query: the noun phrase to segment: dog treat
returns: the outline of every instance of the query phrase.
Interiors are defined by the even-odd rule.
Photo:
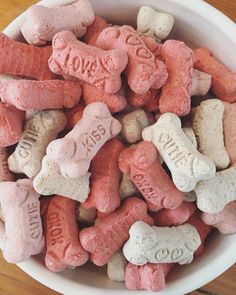
[[[236,112],[236,103],[231,104],[227,103],[224,103],[223,125],[224,139],[225,147],[230,158],[230,162],[233,163],[231,164],[236,163],[236,148],[235,150],[236,142],[236,131],[235,122]]]
[[[184,201],[187,202],[195,202],[197,199],[197,197],[194,191],[190,191],[190,192],[185,193],[184,197]]]
[[[40,215],[40,204],[39,199],[40,195],[34,191],[31,180],[27,179],[22,179],[15,182],[0,182],[0,203],[3,211],[5,222],[5,232],[3,240],[3,255],[6,261],[10,263],[18,263],[23,261],[30,257],[30,256],[38,254],[43,251],[45,243]]]
[[[135,30],[135,29],[126,25],[121,27],[113,27],[104,29],[100,34],[97,40],[96,45],[101,48],[105,50],[113,49],[117,48],[125,50],[127,53],[129,58],[128,65],[125,72],[127,77],[129,86],[130,86],[131,90],[137,94],[144,94],[151,88],[158,89],[162,87],[165,83],[167,79],[168,75],[165,64],[161,61],[155,58],[154,54],[147,47],[142,39]]]
[[[207,73],[212,76],[212,89],[216,96],[220,99],[227,102],[232,102],[236,101],[236,74],[222,64],[216,59],[212,55],[210,51],[206,48],[199,48],[194,51],[194,67],[199,70]]]
[[[81,119],[83,115],[83,113],[85,106],[81,105],[82,104],[77,104],[76,106],[71,109],[66,110],[65,113],[67,120],[67,122],[65,128],[66,130],[70,130],[74,128],[74,127]]]
[[[195,204],[191,203],[183,202],[178,208],[174,209],[163,209],[160,211],[156,212],[151,216],[155,219],[154,220],[156,226],[174,226],[183,224],[187,222],[190,217],[191,216],[195,213],[196,209],[196,208]]]
[[[105,143],[107,141],[119,134],[121,127],[120,122],[112,117],[105,103],[97,102],[88,105],[84,110],[82,118],[68,134],[64,138],[53,141],[48,145],[47,152],[48,158],[54,161],[59,165],[62,175],[68,178],[77,178],[82,176],[89,170],[90,162],[94,157],[98,151]]]
[[[24,120],[24,116],[23,112],[19,111],[14,107],[5,105],[4,103],[0,102],[0,148],[9,146],[17,143],[19,140],[21,136],[23,128]]]
[[[12,181],[14,180],[14,176],[13,175],[10,171],[8,165],[8,153],[6,148],[4,147],[2,148],[0,148],[0,182],[7,181]]]
[[[76,218],[79,223],[94,224],[95,220],[96,220],[97,214],[95,209],[91,209],[83,208],[82,206],[78,206],[76,212]]]
[[[35,178],[33,182],[35,190],[39,193],[43,195],[48,195],[59,194],[68,198],[75,200],[79,202],[84,202],[87,198],[89,194],[89,179],[91,174],[88,171],[84,176],[77,178],[72,179],[70,178],[65,178],[61,173],[58,164],[49,159],[46,155],[42,161],[42,165],[41,170]]]
[[[88,27],[87,28],[86,34],[83,36],[83,40],[86,44],[95,46],[96,44],[97,39],[102,30],[108,27],[109,26],[105,19],[104,19],[100,16],[99,15],[95,15],[95,18],[92,24]]]
[[[202,213],[201,217],[203,221],[205,224],[210,225],[218,229],[220,233],[225,234],[232,234],[236,233],[236,218],[235,220],[236,212],[236,201],[231,201],[233,202],[228,203],[223,210],[216,214]]]
[[[123,173],[122,180],[120,184],[119,193],[119,194],[122,200],[128,197],[133,195],[137,195],[138,194],[138,190],[134,184],[130,179],[129,175],[125,173]]]
[[[65,31],[59,33],[54,36],[52,45],[53,47],[53,53],[49,61],[49,66],[52,72],[59,75],[66,74],[79,79],[101,89],[105,92],[110,93],[116,93],[121,87],[121,80],[120,75],[127,65],[128,59],[126,51],[117,49],[106,51],[96,47],[88,45],[82,42],[77,40],[76,36],[71,32]]]
[[[19,76],[23,76],[33,78],[37,80],[49,80],[54,79],[55,75],[51,72],[48,66],[48,60],[52,54],[52,50],[51,46],[42,48],[14,41],[7,36],[3,33],[0,33],[0,74],[10,74]],[[19,58],[16,63],[16,57],[20,57]]]
[[[47,245],[45,260],[46,265],[48,269],[54,272],[59,272],[70,266],[74,267],[82,265],[86,263],[89,257],[87,252],[83,249],[80,243],[78,238],[79,234],[76,222],[76,213],[75,215],[77,205],[76,201],[71,200],[67,198],[60,196],[56,196],[51,199],[48,205],[47,211],[43,218],[44,225],[46,238],[46,247]]]
[[[201,240],[197,230],[195,227],[189,224],[179,225],[175,227],[161,227],[151,226],[142,221],[136,221],[131,227],[129,232],[130,236],[129,240],[125,244],[123,248],[123,253],[128,261],[135,265],[143,265],[149,262],[152,263],[171,263],[188,264],[192,262],[194,253],[201,244]]]
[[[135,197],[126,199],[120,208],[106,216],[106,217],[98,222],[95,226],[84,229],[80,232],[80,240],[82,245],[85,250],[91,253],[91,258],[92,262],[96,265],[101,266],[105,265],[116,252],[121,248],[125,241],[127,241],[129,237],[129,230],[131,226],[135,221],[139,220],[143,220],[150,224],[153,224],[152,218],[147,215],[147,207],[144,201]]]
[[[128,90],[127,94],[127,98],[130,105],[136,107],[141,107],[147,111],[154,112],[156,112],[159,108],[159,91],[155,89],[150,89],[150,90],[145,93],[145,94],[140,95],[135,93],[131,90]]]
[[[26,111],[27,110],[38,110],[51,109],[72,108],[79,102],[81,94],[81,89],[80,85],[76,82],[65,81],[55,80],[41,81],[19,80],[14,80],[10,81],[2,81],[0,84],[0,96],[2,101],[7,104],[15,106],[18,109]]]
[[[98,152],[91,162],[90,170],[91,174],[90,187],[90,193],[88,199],[83,203],[83,207],[88,208],[93,208],[103,213],[110,213],[114,211],[120,205],[119,186],[120,173],[118,165],[118,159],[121,152],[124,148],[124,145],[117,139],[112,139],[104,144],[104,145]]]
[[[224,142],[223,124],[224,104],[223,102],[217,99],[210,99],[203,102],[197,108],[193,120],[193,129],[198,141],[198,148],[200,152],[212,160],[215,164],[217,169],[221,170],[227,168],[230,162],[229,156],[226,150]]]
[[[147,202],[148,208],[153,211],[157,211],[163,208],[171,208],[173,209],[179,207],[183,201],[183,196],[184,194],[177,189],[161,165],[159,160],[157,151],[154,145],[150,142],[145,141],[140,143],[134,148],[127,148],[122,151],[119,158],[119,166],[121,171],[128,174],[131,180],[140,191]]]
[[[51,110],[49,111],[43,111],[39,112],[30,119],[26,121],[25,127],[18,144],[13,154],[8,158],[8,162],[10,170],[16,173],[23,173],[30,178],[35,177],[39,172],[41,168],[41,162],[43,158],[46,153],[46,149],[49,143],[56,138],[58,133],[64,129],[66,122],[66,118],[62,111],[55,110]]]
[[[213,161],[209,159],[205,156],[199,153],[181,128],[181,121],[175,114],[169,113],[164,113],[155,124],[144,129],[142,135],[144,140],[152,141],[158,150],[161,156],[171,172],[173,181],[176,186],[180,191],[189,192],[194,189],[198,181],[212,178],[215,174],[216,169]]]
[[[197,142],[196,137],[194,133],[192,128],[182,128],[182,130],[183,130],[185,134],[191,142],[196,149],[197,147]]]
[[[179,116],[185,116],[190,113],[191,105],[191,97],[190,97],[192,85],[193,69],[193,54],[191,49],[184,43],[180,41],[174,40],[168,40],[163,44],[162,49],[162,56],[167,68],[169,76],[167,82],[163,87],[159,102],[159,108],[161,113],[170,112],[174,113]]]
[[[32,5],[27,11],[26,19],[21,28],[21,31],[24,37],[29,44],[40,45],[45,45],[48,41],[52,41],[55,34],[62,31],[72,31],[76,36],[78,38],[84,35],[88,26],[91,25],[95,17],[93,9],[89,1],[87,0],[79,0],[74,3],[70,5],[59,7],[61,6],[51,8],[40,5]]]
[[[126,268],[125,271],[125,283],[126,287],[130,290],[147,290],[151,291],[156,292],[160,291],[164,289],[166,285],[165,280],[168,274],[174,266],[174,264],[170,263],[160,263],[156,264],[148,263],[142,266],[132,265],[134,264],[129,263]]]
[[[207,94],[211,87],[212,82],[212,78],[209,74],[193,69],[192,87],[191,90],[190,95],[193,96],[204,96]]]
[[[125,271],[127,264],[127,262],[122,252],[123,251],[118,251],[118,252],[114,254],[108,262],[107,265],[107,275],[109,279],[113,281],[124,282],[125,280]]]
[[[86,83],[82,83],[83,94],[83,98],[85,102],[87,105],[94,102],[102,102],[106,104],[110,112],[113,113],[119,112],[123,110],[127,105],[127,101],[125,97],[122,93],[121,88],[117,93],[113,94],[110,94],[106,93],[100,88],[98,88]]]
[[[226,205],[230,202],[236,200],[236,166],[233,166],[225,170],[217,172],[211,179],[200,181],[197,185],[194,190],[197,196],[197,205],[200,210],[204,212],[213,214],[218,213],[223,210]]]
[[[155,10],[149,6],[141,6],[137,18],[137,32],[141,35],[152,37],[154,39],[159,42],[167,37],[170,33],[174,25],[174,18],[169,14],[159,12]]]

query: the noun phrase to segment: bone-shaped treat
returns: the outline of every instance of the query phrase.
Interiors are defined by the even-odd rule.
[[[231,201],[233,202],[228,203],[222,211],[216,214],[202,213],[201,217],[204,223],[212,226],[218,229],[220,233],[225,234],[232,234],[236,233],[236,217],[235,219],[236,213],[236,201]]]
[[[76,212],[76,218],[79,223],[91,224],[95,224],[94,223],[96,219],[97,215],[96,209],[88,209],[81,207],[83,206],[78,206]]]
[[[30,256],[38,254],[43,251],[45,243],[40,215],[40,204],[39,199],[40,195],[34,191],[31,180],[27,179],[22,179],[15,182],[4,182],[0,183],[0,203],[3,211],[5,222],[5,232],[3,240],[3,257],[10,263],[18,263],[23,261],[30,257]]]
[[[171,112],[176,114],[179,116],[183,116],[187,115],[190,111],[191,107],[191,96],[190,98],[192,84],[193,66],[193,54],[191,49],[184,43],[180,41],[174,40],[168,40],[163,44],[162,49],[162,56],[167,68],[169,76],[167,82],[163,87],[159,102],[160,113]]]
[[[148,263],[142,266],[132,265],[134,264],[129,263],[126,268],[125,271],[125,283],[126,287],[130,290],[147,290],[155,292],[161,291],[161,290],[165,289],[166,285],[166,278],[168,274],[174,266],[174,264],[170,263],[160,263],[156,264]]]
[[[0,102],[0,148],[2,147],[6,147],[17,143],[19,140],[21,136],[23,128],[24,120],[24,114],[23,112],[18,110],[14,107],[5,105],[4,103]]]
[[[232,102],[236,101],[236,74],[222,64],[215,58],[212,55],[210,51],[206,48],[199,48],[194,51],[194,67],[199,70],[207,73],[212,76],[212,89],[216,96],[220,99],[227,102]]]
[[[34,178],[39,172],[41,168],[41,162],[43,158],[46,153],[46,149],[49,143],[56,138],[58,133],[64,129],[66,122],[66,118],[63,112],[55,110],[51,110],[47,111],[43,111],[39,112],[30,119],[26,121],[25,127],[18,144],[13,154],[9,157],[8,162],[10,170],[16,173],[22,173],[26,174],[30,178]]]
[[[117,48],[125,50],[127,52],[129,59],[128,65],[125,73],[127,77],[129,86],[135,93],[140,94],[144,94],[151,88],[159,89],[164,85],[167,79],[168,75],[165,64],[161,61],[155,58],[154,54],[148,49],[143,40],[133,28],[129,26],[123,26],[121,27],[113,27],[104,29],[100,34],[97,40],[96,45],[101,48],[106,50],[111,49]]]
[[[145,94],[140,95],[135,93],[131,90],[128,90],[127,95],[127,99],[130,105],[133,106],[137,107],[141,107],[146,110],[152,112],[156,112],[159,108],[159,100],[160,94],[159,96],[159,91],[155,89],[150,89],[150,90],[145,93]]]
[[[177,189],[161,165],[158,158],[158,154],[155,147],[151,142],[143,141],[133,148],[127,148],[122,151],[119,158],[119,166],[121,171],[128,174],[131,180],[142,194],[147,202],[149,209],[153,211],[157,211],[163,208],[177,208],[182,203],[184,194]]]
[[[78,38],[84,35],[88,26],[91,25],[95,18],[94,13],[92,6],[88,0],[79,0],[74,3],[70,5],[65,6],[51,7],[47,7],[40,5],[33,5],[27,10],[26,15],[26,19],[21,28],[21,31],[24,37],[29,44],[40,45],[45,45],[48,41],[52,41],[55,34],[61,31],[72,31]]]
[[[212,160],[215,164],[217,169],[221,170],[227,168],[230,162],[229,156],[226,150],[224,142],[223,124],[224,104],[223,102],[217,99],[211,99],[204,101],[197,108],[193,120],[193,129],[197,139],[198,143],[198,148],[200,152]]]
[[[92,175],[90,182],[90,193],[88,199],[83,203],[83,207],[88,208],[95,208],[99,211],[103,213],[110,213],[114,211],[120,204],[119,187],[120,171],[118,165],[118,159],[121,152],[125,147],[122,142],[117,139],[113,139],[104,144],[104,145],[98,152],[94,158],[91,163],[90,171]]]
[[[14,180],[14,176],[13,175],[10,171],[8,165],[8,153],[6,148],[4,147],[5,148],[0,148],[0,182],[7,181],[12,181]]]
[[[106,104],[110,112],[113,113],[119,112],[123,110],[127,105],[127,101],[121,90],[121,89],[116,93],[112,94],[109,94],[105,92],[100,88],[98,88],[86,83],[82,83],[83,94],[83,98],[85,101],[87,105],[94,102],[102,102]]]
[[[113,281],[124,282],[125,280],[125,271],[127,264],[127,262],[122,252],[123,251],[118,251],[118,252],[114,254],[108,262],[107,265],[107,275],[109,279]]]
[[[204,96],[207,94],[211,87],[212,82],[212,78],[211,75],[208,74],[195,69],[193,69],[192,87],[191,90],[190,95],[193,96]]]
[[[79,102],[81,94],[81,89],[80,85],[76,82],[65,81],[55,80],[41,81],[19,80],[14,80],[10,81],[2,81],[0,84],[0,96],[2,101],[7,104],[15,106],[18,109],[26,111],[27,110],[59,109],[64,108],[71,108]]]
[[[43,221],[45,230],[46,242],[46,251],[45,262],[48,269],[54,272],[59,272],[70,266],[74,267],[82,265],[86,263],[89,257],[87,252],[83,249],[79,241],[78,236],[79,234],[76,221],[76,213],[75,215],[77,205],[76,201],[71,200],[67,198],[60,196],[56,196],[51,199],[48,205],[47,210],[43,216]]]
[[[109,26],[107,22],[101,16],[97,15],[95,15],[95,18],[92,24],[88,27],[87,28],[86,34],[83,36],[83,40],[86,44],[91,45],[96,45],[96,42],[98,37],[102,30],[108,27]]]
[[[83,202],[87,199],[89,192],[89,179],[91,174],[88,172],[83,176],[79,178],[70,179],[64,177],[61,173],[58,164],[49,159],[46,155],[42,161],[42,167],[40,172],[35,178],[33,182],[35,190],[39,193],[43,195],[52,195],[54,194],[61,195],[79,202]]]
[[[55,75],[51,72],[48,66],[48,60],[52,54],[52,50],[51,46],[42,48],[14,41],[4,34],[0,32],[0,74],[9,74],[23,76],[33,78],[37,80],[47,80],[54,79]],[[17,63],[16,61],[16,57],[18,57]]]
[[[71,32],[66,31],[58,33],[54,36],[52,45],[53,47],[53,53],[49,61],[49,66],[53,73],[61,75],[66,74],[75,77],[96,87],[101,88],[104,92],[111,93],[115,93],[121,88],[121,81],[120,74],[125,68],[128,62],[128,57],[125,51],[117,49],[106,51],[96,47],[88,45],[82,42],[77,40],[76,36]]]
[[[121,129],[121,125],[118,120],[114,119],[111,115],[105,103],[97,102],[88,105],[84,110],[82,118],[68,134],[64,138],[55,140],[48,145],[47,152],[48,157],[59,164],[62,175],[68,178],[77,178],[83,176],[88,171],[91,161],[99,150],[105,143],[107,141],[118,135]]]
[[[233,166],[225,170],[217,172],[215,176],[208,180],[204,180],[198,183],[194,190],[196,194],[197,198],[197,206],[201,211],[213,214],[214,213],[218,213],[223,210],[226,205],[230,202],[236,200],[236,166]]]
[[[161,42],[161,40],[167,38],[171,31],[174,25],[174,18],[169,14],[159,12],[155,10],[149,6],[141,6],[138,13],[137,20],[137,32],[141,35],[148,36],[154,38],[156,41]]]
[[[144,42],[148,48],[154,55],[156,58],[161,59],[162,59],[161,51],[162,49],[163,44],[161,44],[155,41],[152,37],[146,36],[141,36]]]
[[[236,119],[235,121],[236,115],[236,103],[231,104],[225,102],[224,105],[223,125],[225,147],[230,158],[230,162],[232,163],[236,163],[236,148],[235,150],[236,142]]]
[[[136,221],[131,227],[129,232],[130,236],[129,240],[125,244],[123,248],[123,253],[128,261],[135,265],[143,265],[149,262],[152,263],[171,263],[188,264],[192,262],[194,253],[201,244],[201,238],[196,228],[189,224],[179,225],[175,227],[161,227],[151,226],[142,221]]]
[[[96,265],[101,266],[105,265],[110,259],[122,246],[129,237],[129,230],[131,226],[135,221],[139,220],[143,220],[150,224],[153,224],[152,218],[147,214],[147,208],[146,203],[142,200],[135,197],[131,197],[124,201],[121,207],[114,212],[110,213],[104,218],[100,220],[95,226],[83,229],[80,233],[80,241],[82,245],[85,250],[91,253],[91,258],[92,262]]]
[[[129,175],[125,173],[123,173],[122,179],[120,185],[119,192],[119,196],[120,194],[121,199],[124,199],[130,196],[138,194],[138,190],[134,184],[130,179]]]
[[[200,153],[196,149],[182,129],[180,119],[175,114],[169,113],[164,113],[155,124],[144,129],[142,135],[144,140],[152,141],[158,150],[161,156],[171,172],[173,181],[178,189],[184,192],[189,192],[194,189],[198,181],[212,178],[215,174],[216,169],[213,161]]]

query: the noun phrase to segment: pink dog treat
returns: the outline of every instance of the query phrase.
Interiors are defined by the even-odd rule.
[[[193,96],[205,96],[211,88],[212,80],[211,76],[209,74],[193,69],[192,87],[191,90],[190,95]]]
[[[95,208],[99,211],[105,213],[110,213],[114,211],[120,204],[121,199],[119,195],[119,187],[120,173],[118,165],[118,159],[121,152],[124,148],[122,142],[117,139],[112,139],[105,144],[99,151],[94,158],[91,163],[90,171],[92,175],[90,185],[90,193],[88,198],[83,204],[84,208]]]
[[[94,12],[91,3],[87,0],[78,0],[78,1],[70,5],[54,7],[45,7],[41,5],[32,5],[27,11],[26,20],[21,28],[22,33],[28,43],[38,45],[45,45],[47,41],[51,41],[56,33],[66,30],[71,31],[79,38],[85,34],[87,26],[91,25],[94,19]]]
[[[175,209],[163,209],[160,211],[153,214],[152,216],[154,219],[155,225],[160,226],[174,226],[183,224],[187,222],[190,217],[191,216],[195,213],[196,209],[196,205],[194,203],[184,202],[177,208]]]
[[[194,51],[194,67],[197,69],[207,73],[212,76],[212,89],[215,94],[220,99],[227,102],[232,102],[236,101],[236,74],[222,64],[216,59],[212,55],[210,51],[206,48],[199,48]]]
[[[45,258],[45,262],[48,269],[54,272],[59,272],[70,266],[74,266],[74,267],[82,265],[86,263],[89,257],[87,252],[82,248],[78,238],[79,234],[76,221],[76,210],[77,202],[73,200],[60,196],[55,196],[50,201],[47,208],[46,213],[43,217],[46,239],[47,250]]]
[[[161,55],[162,49],[162,47],[163,45],[157,42],[151,37],[145,36],[141,36],[145,44],[148,48],[154,55],[156,58],[161,59],[162,59],[162,53]]]
[[[83,229],[80,233],[80,240],[82,245],[85,250],[91,253],[91,258],[92,262],[96,265],[101,266],[105,265],[113,255],[113,254],[117,252],[128,239],[129,237],[129,230],[132,224],[138,220],[142,220],[149,224],[153,224],[152,218],[147,215],[147,207],[144,201],[136,197],[132,197],[125,200],[122,206],[114,212],[109,214],[103,219],[98,222],[95,226]]]
[[[23,261],[30,257],[30,256],[38,254],[43,251],[45,243],[40,215],[40,208],[39,195],[33,188],[32,181],[28,179],[22,179],[15,182],[4,182],[0,183],[0,203],[3,211],[5,222],[5,233],[3,243],[3,257],[10,263],[18,263]]]
[[[180,41],[174,40],[169,40],[164,43],[162,50],[162,56],[166,65],[169,75],[167,82],[162,89],[161,98],[160,96],[159,106],[161,113],[170,112],[174,113],[179,116],[184,116],[190,113],[191,105],[191,101],[190,94],[192,85],[193,65],[193,54],[191,49],[184,43]]]
[[[128,174],[131,180],[139,190],[142,194],[147,202],[149,209],[153,211],[157,211],[163,208],[170,208],[174,209],[180,206],[183,201],[184,194],[177,189],[161,165],[159,160],[157,151],[155,147],[151,142],[143,141],[133,148],[127,148],[122,151],[119,158],[119,167],[122,172]]]
[[[236,201],[231,201],[233,202],[228,203],[222,211],[216,214],[214,214],[202,213],[201,217],[204,223],[208,225],[210,225],[216,228],[223,234],[232,234],[236,233],[236,217],[235,219],[236,213]]]
[[[79,102],[81,94],[81,89],[80,85],[76,82],[65,81],[55,80],[39,81],[23,80],[14,80],[10,81],[2,81],[0,84],[0,95],[3,102],[9,105],[12,105],[21,110],[37,110],[52,109],[71,108]]]
[[[224,103],[223,125],[225,147],[230,158],[230,160],[232,164],[236,163],[236,118],[236,103],[231,104],[227,103]]]
[[[163,290],[166,287],[165,280],[169,272],[170,272],[174,265],[173,263],[164,264],[156,264],[148,263],[142,266],[137,266],[130,263],[126,266],[125,273],[125,283],[126,287],[130,290],[147,290],[155,292]]]
[[[120,74],[125,68],[128,62],[128,58],[126,52],[123,50],[115,49],[117,50],[103,51],[102,49],[89,45],[77,40],[76,36],[72,33],[67,31],[57,33],[53,39],[53,53],[49,61],[49,68],[55,73],[60,75],[65,74],[75,77],[96,87],[101,88],[104,92],[111,93],[115,93],[121,88],[121,81]]]
[[[91,45],[96,45],[96,42],[98,37],[102,30],[108,27],[109,26],[107,22],[101,16],[97,15],[95,15],[95,17],[94,21],[87,29],[86,33],[83,38],[83,40],[86,44]]]
[[[101,102],[105,103],[108,107],[109,111],[112,113],[119,112],[124,109],[127,105],[127,101],[120,91],[114,94],[110,94],[106,93],[100,88],[98,88],[86,83],[82,84],[83,93],[83,97],[85,101],[86,105],[87,104],[95,102]]]
[[[137,94],[144,94],[151,88],[159,89],[163,86],[167,79],[168,75],[166,68],[163,62],[155,58],[154,54],[148,49],[143,40],[138,34],[135,29],[129,26],[124,26],[120,27],[113,27],[104,29],[100,34],[97,40],[96,45],[101,48],[106,50],[111,49],[117,48],[125,50],[127,52],[129,59],[128,65],[126,71],[129,87]]]
[[[23,129],[24,120],[24,116],[23,112],[19,111],[13,107],[5,105],[4,103],[0,102],[0,148],[12,145],[18,142],[22,133]]]
[[[129,104],[135,107],[141,107],[145,109],[146,111],[155,112],[159,109],[159,91],[155,89],[151,89],[147,92],[144,94],[140,95],[135,93],[131,90],[129,89],[127,93],[127,99]]]
[[[66,110],[65,114],[67,118],[67,123],[65,128],[66,130],[70,130],[73,129],[76,124],[82,119],[83,113],[85,106],[81,105],[82,104],[77,104],[76,106],[71,109]]]
[[[37,80],[47,80],[54,79],[55,75],[51,72],[48,66],[48,60],[52,54],[52,50],[51,46],[42,48],[37,47],[14,41],[4,34],[0,32],[0,74],[9,74],[28,77],[33,78]],[[16,61],[16,56],[18,58]]]
[[[111,115],[105,103],[97,102],[88,105],[84,110],[82,118],[68,134],[64,138],[55,140],[48,145],[47,152],[48,158],[56,162],[59,166],[63,176],[69,178],[75,178],[83,176],[88,171],[91,161],[99,150],[105,143],[107,141],[118,135],[121,130],[121,125],[118,120],[114,119]]]
[[[0,182],[7,181],[12,181],[14,180],[14,176],[13,175],[10,171],[8,165],[8,153],[6,148],[4,147],[2,148],[0,148]]]

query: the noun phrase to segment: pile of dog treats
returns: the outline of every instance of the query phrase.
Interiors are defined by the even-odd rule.
[[[178,264],[189,264],[204,251],[204,242],[214,226],[223,234],[232,234],[236,232],[236,123],[236,74],[217,61],[207,48],[192,49],[181,41],[168,38],[174,24],[174,17],[143,5],[138,12],[137,29],[127,25],[120,26],[108,24],[102,17],[95,15],[89,0],[79,0],[68,6],[52,8],[35,5],[29,8],[21,31],[27,43],[16,42],[4,34],[0,34],[0,147],[0,167],[1,245],[4,257],[10,263],[18,263],[40,253],[44,253],[46,267],[53,272],[60,272],[67,268],[79,267],[89,261],[98,266],[107,265],[108,278],[115,281],[124,281],[127,289],[163,290],[169,272]],[[210,88],[215,98],[209,98]]]

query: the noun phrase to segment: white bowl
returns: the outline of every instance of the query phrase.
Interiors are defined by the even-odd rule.
[[[96,13],[104,17],[108,20],[114,23],[125,24],[135,24],[137,14],[138,10],[141,5],[150,5],[157,10],[169,12],[175,17],[175,28],[172,35],[187,42],[193,46],[206,46],[212,51],[214,55],[230,68],[236,71],[236,61],[235,57],[236,45],[236,28],[234,23],[221,13],[201,0],[102,0],[91,0]],[[167,288],[158,294],[165,295],[181,295],[192,291],[214,279],[227,269],[233,265],[236,260],[236,235],[224,236],[216,233],[211,236],[208,242],[204,254],[188,266],[178,267],[169,277],[167,281]],[[85,295],[91,295],[120,294],[124,295],[137,294],[151,294],[145,291],[133,292],[126,289],[123,283],[117,283],[107,280],[105,269],[89,265],[73,270],[67,270],[59,274],[51,272],[45,268],[42,258],[36,257],[18,265],[23,270],[31,276],[45,285],[63,294],[74,295],[80,294]],[[25,16],[24,12],[8,26],[4,32],[12,38],[20,39],[20,28]],[[66,5],[75,1],[69,0],[45,0],[39,3],[47,6]]]

